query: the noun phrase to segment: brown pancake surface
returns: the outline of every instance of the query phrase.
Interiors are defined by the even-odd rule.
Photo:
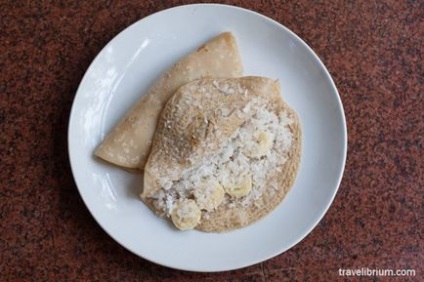
[[[145,169],[143,192],[140,197],[149,207],[162,217],[169,218],[176,209],[176,204],[182,200],[193,200],[198,204],[202,214],[199,222],[195,224],[194,229],[210,232],[222,232],[246,226],[269,214],[281,203],[294,182],[299,168],[301,152],[301,125],[297,114],[281,99],[279,82],[271,79],[262,77],[244,77],[240,78],[204,78],[189,83],[179,88],[165,106],[158,123],[151,150]],[[217,194],[208,188],[217,185],[225,191],[224,197],[217,200]],[[211,208],[209,199],[216,205]]]
[[[197,50],[187,55],[160,76],[153,84],[150,88],[116,125],[96,149],[94,155],[108,162],[133,171],[142,171],[149,155],[152,141],[160,114],[167,101],[179,87],[191,81],[205,77],[237,77],[242,75],[242,65],[240,56],[234,36],[228,31],[217,36],[198,48]]]

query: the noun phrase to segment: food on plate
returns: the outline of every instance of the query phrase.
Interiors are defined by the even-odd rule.
[[[95,155],[100,158],[111,163],[124,168],[137,171],[143,169],[149,155],[152,141],[160,114],[165,104],[175,91],[181,86],[191,81],[205,77],[237,77],[242,75],[242,66],[240,56],[234,36],[230,32],[225,32],[212,39],[182,59],[169,69],[162,74],[150,88],[117,124],[98,147],[95,151]]]
[[[246,226],[267,215],[281,203],[293,184],[299,167],[301,152],[301,125],[296,112],[281,99],[279,82],[269,78],[249,76],[236,78],[202,78],[181,86],[169,100],[161,113],[152,145],[152,149],[144,170],[144,188],[140,196],[144,203],[160,216],[170,219],[177,228],[182,230],[193,229],[210,232],[222,232]]]
[[[235,39],[231,33],[227,32],[219,35],[182,59],[172,67],[163,73],[160,77],[110,132],[94,152],[97,157],[123,168],[144,173],[143,191],[140,195],[141,200],[158,215],[168,219],[180,230],[195,229],[208,232],[223,232],[249,225],[270,213],[281,203],[293,184],[299,167],[301,152],[301,125],[296,112],[285,103],[280,94],[279,82],[269,78],[253,76],[242,77],[242,63]]]

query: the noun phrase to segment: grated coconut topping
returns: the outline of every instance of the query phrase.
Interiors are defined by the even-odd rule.
[[[247,207],[251,205],[257,205],[256,201],[266,189],[276,190],[278,186],[267,187],[267,172],[273,170],[281,170],[281,164],[285,163],[287,153],[290,149],[292,142],[292,134],[289,128],[293,121],[284,111],[280,111],[278,115],[267,109],[265,101],[259,97],[251,101],[241,110],[239,114],[249,115],[250,119],[242,125],[229,139],[222,143],[218,150],[209,155],[204,156],[200,164],[183,171],[177,181],[172,181],[175,177],[171,175],[160,179],[161,189],[153,196],[155,207],[165,215],[170,216],[177,200],[182,199],[193,199],[197,187],[210,180],[215,180],[222,184],[228,180],[247,175],[252,176],[252,188],[249,194],[241,198],[235,199],[226,194],[221,205],[227,205],[230,209],[240,206]],[[271,146],[267,153],[260,157],[253,157],[246,155],[245,149],[255,146],[255,132],[265,132],[271,139]],[[216,83],[215,87],[229,96],[235,92],[246,93],[246,89],[233,89]],[[202,210],[203,217],[207,218],[210,211]]]

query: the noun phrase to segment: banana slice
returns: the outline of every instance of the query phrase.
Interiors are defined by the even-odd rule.
[[[273,140],[272,141],[272,136],[270,133],[263,131],[258,131],[253,134],[253,141],[247,143],[243,150],[244,154],[249,157],[256,158],[266,155],[270,150],[271,149]]]
[[[200,222],[201,216],[201,211],[199,207],[194,200],[189,199],[185,199],[178,202],[177,203],[171,214],[171,219],[173,223],[178,229],[183,230],[187,230],[192,229]]]
[[[223,183],[225,192],[232,197],[236,198],[240,198],[245,196],[247,195],[251,192],[252,188],[252,179],[251,175],[245,173],[235,178],[228,181],[228,180]]]
[[[217,181],[213,180],[209,180],[202,183],[194,190],[194,195],[197,205],[198,203],[199,208],[204,210],[211,211],[218,207],[222,202],[224,198],[225,192],[221,185]]]

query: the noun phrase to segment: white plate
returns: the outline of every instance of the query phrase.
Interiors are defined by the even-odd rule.
[[[343,172],[347,148],[347,134],[343,108],[336,88],[327,70],[311,49],[297,36],[279,23],[254,12],[231,6],[208,4],[197,4],[168,9],[145,18],[132,25],[115,37],[99,54],[92,63],[79,86],[71,112],[68,135],[70,160],[74,177],[81,195],[90,212],[106,232],[120,244],[132,252],[148,260],[173,268],[196,271],[221,271],[245,267],[265,260],[282,253],[295,245],[311,231],[325,214],[336,194]],[[141,178],[100,162],[93,158],[93,151],[117,121],[160,74],[182,56],[223,31],[231,31],[237,39],[245,68],[245,74],[265,76],[281,80],[283,98],[299,113],[303,128],[303,151],[301,167],[294,187],[280,206],[264,219],[248,227],[222,234],[211,234],[194,231],[180,232],[152,213],[137,197]]]

